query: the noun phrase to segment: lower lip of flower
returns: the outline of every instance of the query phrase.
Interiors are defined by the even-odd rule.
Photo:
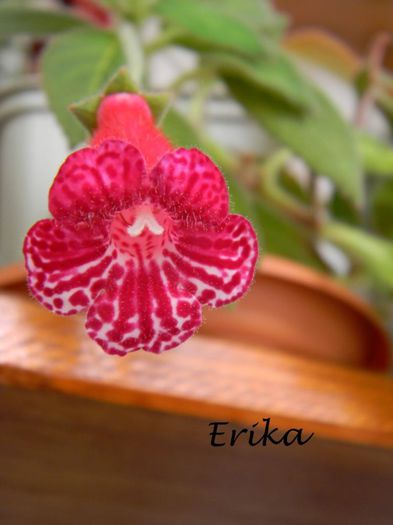
[[[160,254],[167,241],[171,238],[173,226],[171,218],[165,210],[149,204],[145,204],[126,209],[116,214],[112,221],[110,231],[112,243],[115,245],[119,252],[137,259],[150,259]]]

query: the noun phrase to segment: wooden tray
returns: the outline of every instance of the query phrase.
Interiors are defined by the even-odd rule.
[[[199,418],[249,423],[261,421],[262,417],[271,417],[276,424],[286,428],[299,426],[322,437],[393,447],[393,379],[389,377],[303,356],[293,355],[266,346],[240,342],[231,334],[231,324],[227,323],[226,330],[208,335],[197,335],[179,348],[159,356],[138,352],[124,358],[119,358],[106,355],[84,333],[82,317],[62,318],[51,314],[30,298],[25,288],[23,271],[19,265],[0,271],[0,380],[3,384],[31,389],[56,391],[92,399]]]

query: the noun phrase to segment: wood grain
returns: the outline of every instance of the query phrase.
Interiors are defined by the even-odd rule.
[[[158,410],[168,413],[249,423],[254,423],[264,417],[271,417],[282,427],[301,426],[319,436],[364,443],[393,447],[393,382],[391,378],[338,365],[291,355],[266,347],[232,341],[229,328],[225,339],[221,332],[220,337],[196,336],[181,347],[160,356],[139,352],[122,359],[106,355],[84,334],[82,317],[61,318],[53,315],[31,300],[19,286],[4,288],[0,296],[0,381],[4,384],[57,391],[120,404]]]
[[[72,524],[117,525],[346,525],[391,525],[393,506],[391,491],[393,483],[393,452],[387,450],[322,440],[317,438],[304,447],[255,447],[241,446],[222,448],[209,447],[208,420],[142,409],[135,406],[122,406],[68,396],[54,392],[31,391],[2,387],[0,391],[0,463],[0,522],[5,525],[68,525]]]

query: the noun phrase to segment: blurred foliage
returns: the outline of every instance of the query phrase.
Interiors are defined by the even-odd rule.
[[[246,215],[256,226],[264,252],[278,254],[321,270],[331,271],[315,250],[316,243],[325,239],[340,247],[352,262],[357,274],[362,271],[372,286],[382,287],[390,294],[393,289],[393,146],[368,134],[358,118],[356,124],[345,121],[336,107],[299,67],[299,59],[313,62],[351,84],[359,92],[359,108],[378,106],[393,123],[393,77],[373,62],[373,57],[359,57],[341,40],[318,29],[307,29],[286,34],[287,18],[275,10],[269,0],[95,0],[107,17],[96,18],[88,3],[74,0],[75,8],[43,10],[31,0],[26,7],[5,1],[0,4],[0,38],[18,34],[47,37],[46,47],[41,64],[43,85],[50,104],[73,147],[87,137],[83,125],[90,131],[95,127],[95,113],[104,89],[138,91],[145,96],[164,131],[174,144],[201,147],[218,163],[228,180],[233,211]],[[252,156],[252,170],[242,157],[223,149],[208,136],[202,115],[216,85],[241,105],[250,118],[277,142],[275,151],[262,151]],[[174,45],[193,51],[197,59],[197,66],[168,85],[169,94],[153,94],[149,82],[149,62],[154,53]],[[195,84],[190,95],[192,111],[182,115],[169,101],[182,94],[182,88],[192,80]],[[301,158],[307,167],[310,178],[306,184],[299,184],[291,163],[295,156]],[[145,23],[154,18],[159,21],[158,33],[146,41]],[[315,188],[322,179],[330,184],[330,194],[321,201]],[[129,71],[132,81],[127,80],[125,70]],[[198,110],[201,118],[192,118]],[[80,16],[84,5],[86,16]],[[73,115],[68,109],[73,103]]]

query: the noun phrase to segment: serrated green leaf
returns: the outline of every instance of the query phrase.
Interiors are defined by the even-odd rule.
[[[68,138],[72,147],[85,139],[86,133],[82,126],[69,110],[69,105],[76,101],[84,99],[97,93],[120,67],[124,60],[117,38],[113,33],[96,29],[79,29],[60,36],[51,43],[46,50],[43,57],[42,67],[44,87],[49,99],[50,106],[56,115]]]
[[[287,146],[295,153],[304,159],[314,171],[331,179],[336,184],[337,188],[357,203],[361,203],[363,199],[363,179],[358,152],[351,128],[345,122],[330,101],[316,88],[310,85],[310,89],[314,91],[314,102],[311,110],[302,112],[296,111],[288,105],[278,102],[275,98],[261,95],[260,90],[243,81],[226,78],[229,88],[233,95],[248,111],[253,118],[274,137]]]
[[[223,52],[219,53],[206,53],[202,58],[204,64],[212,67],[221,74],[228,78],[239,78],[253,85],[261,90],[261,95],[265,92],[298,108],[308,108],[313,105],[314,93],[309,87],[309,83],[299,71],[294,63],[283,53],[278,52],[268,56],[263,56],[253,59],[229,54]]]
[[[322,228],[321,235],[326,239],[336,244],[346,251],[350,256],[368,272],[377,282],[389,290],[393,292],[393,243],[371,235],[359,229],[339,223],[329,223]]]
[[[357,132],[357,138],[358,144],[365,172],[370,175],[375,175],[385,177],[393,177],[393,147],[364,132]]]
[[[0,8],[0,37],[12,36],[18,34],[24,34],[38,36],[43,36],[57,33],[77,27],[88,26],[86,22],[65,12],[46,9],[33,8],[18,6],[2,5]]]
[[[381,234],[393,240],[393,180],[388,180],[379,185],[374,194],[372,200],[372,220],[374,228]],[[392,274],[393,272],[393,266],[392,268]]]
[[[266,47],[259,36],[240,20],[233,16],[227,14],[217,5],[211,4],[207,2],[203,3],[197,2],[193,0],[160,0],[154,10],[168,22],[184,30],[186,39],[191,47],[194,43],[198,48],[198,41],[217,48],[229,50],[250,55],[255,55],[266,52]]]

